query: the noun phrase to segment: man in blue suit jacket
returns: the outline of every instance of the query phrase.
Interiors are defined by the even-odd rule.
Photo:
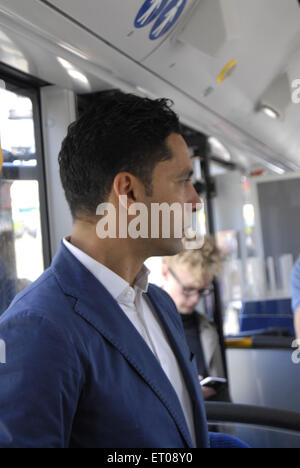
[[[19,296],[1,320],[0,335],[6,341],[7,365],[0,368],[0,380],[1,418],[11,435],[11,440],[0,440],[0,446],[43,447],[194,447],[177,395],[153,354],[106,289],[62,246],[51,266],[38,281]],[[150,285],[147,293],[169,335],[173,348],[182,367],[193,401],[195,419],[197,423],[197,442],[199,446],[207,446],[208,440],[203,403],[196,370],[185,342],[178,314],[169,296],[154,285]]]
[[[72,236],[64,240],[50,267],[34,284],[18,295],[0,320],[0,338],[6,344],[6,363],[0,365],[0,429],[0,447],[153,447],[180,448],[209,447],[209,440],[205,414],[195,361],[188,350],[180,318],[171,297],[155,286],[147,284],[144,260],[152,255],[174,255],[182,249],[182,239],[174,237],[172,228],[170,236],[146,237],[104,235],[99,224],[99,204],[109,202],[119,216],[121,195],[126,196],[127,202],[123,207],[129,216],[134,201],[150,208],[153,203],[191,203],[194,209],[199,199],[190,180],[192,168],[188,149],[181,135],[178,120],[166,100],[148,100],[114,91],[102,94],[93,107],[70,127],[59,157],[61,178],[74,220]],[[131,214],[126,221],[126,228],[135,216]]]

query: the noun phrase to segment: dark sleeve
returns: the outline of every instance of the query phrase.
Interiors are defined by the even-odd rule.
[[[0,364],[0,447],[22,448],[67,447],[70,440],[73,421],[80,393],[80,386],[79,371],[73,348],[64,335],[58,328],[44,317],[27,312],[22,312],[13,317],[2,317],[0,324],[0,339],[5,345],[5,363]]]

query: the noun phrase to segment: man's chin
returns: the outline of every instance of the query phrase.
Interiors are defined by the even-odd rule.
[[[178,238],[176,239],[164,239],[156,240],[154,245],[153,246],[156,252],[153,256],[172,256],[176,255],[182,251],[184,247],[182,239]]]
[[[163,248],[167,252],[163,254],[166,256],[171,256],[176,255],[182,251],[184,247],[182,239],[166,239],[162,244]]]

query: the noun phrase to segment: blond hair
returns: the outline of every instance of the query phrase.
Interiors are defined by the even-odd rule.
[[[181,265],[186,267],[196,281],[202,281],[205,273],[212,277],[220,275],[222,271],[222,268],[225,256],[217,246],[214,240],[211,236],[206,236],[202,248],[191,250],[184,250],[175,256],[167,257],[163,257],[163,263],[171,267],[179,266]]]

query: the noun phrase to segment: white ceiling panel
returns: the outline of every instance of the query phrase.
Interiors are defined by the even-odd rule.
[[[274,80],[282,74],[287,72],[290,79],[300,78],[300,10],[298,1],[262,0],[241,1],[236,0],[237,13],[240,24],[240,36],[236,39],[224,43],[215,56],[210,56],[195,46],[196,40],[192,41],[193,45],[181,40],[182,33],[180,28],[143,63],[150,69],[158,73],[174,85],[187,93],[228,122],[237,126],[249,135],[262,142],[281,155],[283,160],[288,159],[300,166],[300,149],[300,105],[295,106],[290,99],[282,120],[276,121],[256,112],[256,106]],[[217,84],[217,77],[225,65],[233,59],[237,61],[237,66],[232,76],[221,84]],[[215,26],[211,18],[210,26],[213,30]],[[203,3],[199,0],[199,11]],[[291,89],[286,92],[292,93]]]
[[[154,50],[166,39],[167,35],[163,35],[159,38],[152,40],[150,38],[150,34],[156,20],[155,11],[160,12],[162,7],[168,6],[167,0],[123,0],[49,0],[48,3],[51,4],[105,41],[137,60],[141,60]],[[178,22],[182,22],[195,2],[195,0],[177,0],[177,5],[185,3],[183,12],[178,19]],[[140,26],[145,21],[145,26],[140,28],[135,28],[135,19],[145,3],[145,11],[140,14]],[[152,21],[148,22],[151,18],[155,18]],[[177,27],[177,21],[174,26]],[[171,28],[169,32],[173,32]]]
[[[234,22],[225,14],[226,0],[210,0],[222,4],[221,13],[227,18],[223,31],[219,36],[217,47],[201,47],[203,36],[192,41],[189,34],[182,34],[193,20],[192,34],[197,33],[196,14],[202,13],[201,7],[207,0],[186,0],[186,8],[178,22],[164,35],[156,40],[150,40],[149,35],[156,21],[152,21],[143,28],[134,28],[134,21],[139,10],[144,4],[144,0],[25,0],[0,0],[0,61],[50,82],[84,92],[95,91],[111,86],[153,97],[168,97],[174,100],[176,109],[185,123],[195,128],[220,138],[238,158],[263,158],[275,164],[281,161],[287,169],[300,168],[300,105],[288,103],[282,120],[275,121],[255,112],[256,105],[277,77],[284,74],[291,80],[300,78],[300,8],[297,0],[230,0],[231,8],[236,17]],[[217,77],[224,66],[233,59],[237,60],[237,66],[233,74],[221,84],[217,84]],[[212,30],[220,24],[220,18],[215,25],[213,14],[208,22]],[[176,4],[183,0],[165,0],[167,7]],[[148,12],[152,0],[147,0]],[[234,31],[230,30],[231,24],[235,24]]]

